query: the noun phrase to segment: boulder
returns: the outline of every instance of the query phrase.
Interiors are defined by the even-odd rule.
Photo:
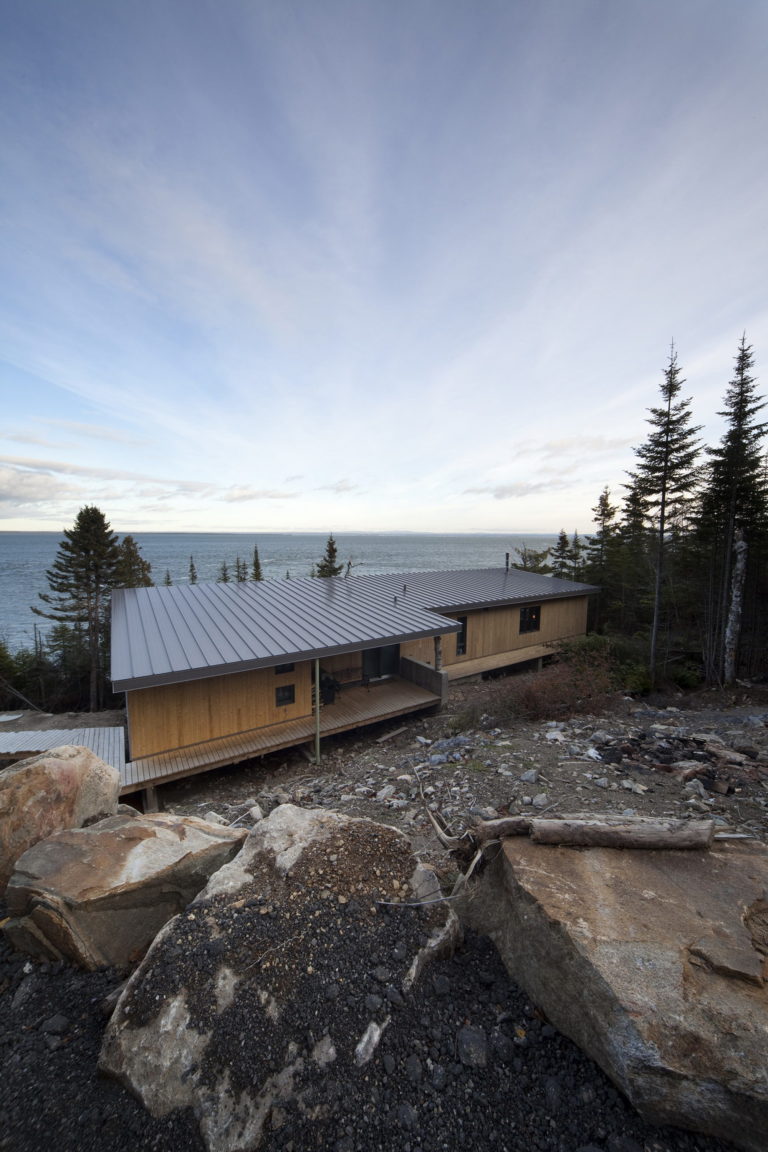
[[[121,968],[136,964],[162,926],[186,906],[206,884],[210,876],[237,853],[246,835],[244,830],[222,828],[195,818],[158,814],[117,815],[85,828],[60,831],[34,845],[20,857],[8,885],[6,897],[10,918],[4,925],[5,934],[16,949],[52,959],[65,958],[90,971],[106,964]]]
[[[91,750],[83,747],[65,745],[7,767],[0,772],[0,896],[4,892],[16,861],[29,847],[59,830],[80,827],[116,813],[120,782],[118,770],[105,763]]]
[[[510,974],[555,1025],[597,1061],[646,1120],[672,1124],[715,1136],[754,1152],[765,1152],[768,1110],[768,851],[763,845],[731,845],[703,852],[645,851],[552,847],[517,838],[506,840],[494,866],[484,874],[465,903],[467,919],[494,939]]]
[[[402,832],[371,821],[283,804],[252,829],[239,856],[216,873],[187,911],[167,924],[126,986],[106,1030],[99,1067],[129,1088],[156,1117],[187,1106],[195,1110],[204,1144],[213,1152],[241,1152],[257,1148],[269,1127],[279,1125],[292,1110],[318,1121],[331,1109],[341,1084],[372,1059],[385,1028],[396,1026],[397,1013],[428,956],[452,947],[458,936],[457,920],[444,903],[413,906],[413,891],[430,891]]]

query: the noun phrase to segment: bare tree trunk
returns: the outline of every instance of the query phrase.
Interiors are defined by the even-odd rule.
[[[734,565],[731,584],[730,602],[724,644],[723,679],[727,686],[735,681],[738,646],[741,624],[747,553],[748,547],[741,530],[737,529],[734,535]]]

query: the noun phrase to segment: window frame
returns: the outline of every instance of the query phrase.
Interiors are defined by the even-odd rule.
[[[455,618],[462,626],[460,631],[456,633],[456,656],[464,656],[467,652],[468,628],[468,615]]]
[[[541,604],[522,605],[520,609],[519,634],[525,634],[539,632],[541,629]]]
[[[278,708],[292,706],[295,702],[295,683],[279,685],[275,687],[275,706]],[[281,695],[289,697],[285,699],[280,699]]]

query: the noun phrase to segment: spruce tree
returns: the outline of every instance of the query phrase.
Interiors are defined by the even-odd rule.
[[[333,535],[330,534],[326,544],[325,553],[314,569],[313,575],[323,578],[334,577],[340,575],[344,568],[344,564],[338,560],[338,549]]]
[[[691,425],[690,400],[679,398],[683,383],[673,344],[660,388],[662,404],[651,408],[648,420],[652,430],[645,442],[634,450],[638,461],[636,471],[629,473],[638,494],[649,510],[654,541],[654,576],[653,605],[649,649],[649,670],[652,686],[656,680],[657,646],[662,610],[662,595],[667,549],[670,533],[684,527],[687,513],[694,495],[698,477],[696,465],[700,450],[697,434],[701,429]]]
[[[547,561],[550,554],[550,549],[535,550],[525,545],[514,550],[518,557],[518,562],[511,564],[513,568],[545,574],[550,574],[552,570]]]
[[[258,582],[264,579],[259,555],[258,546],[254,546],[251,570],[251,580]]]
[[[33,612],[48,619],[73,626],[81,631],[87,645],[89,665],[89,707],[91,711],[97,710],[103,698],[103,659],[107,644],[109,593],[116,583],[120,557],[119,541],[103,514],[96,506],[86,506],[79,511],[72,528],[64,530],[64,539],[59,545],[55,561],[46,574],[50,592],[37,594],[47,609],[33,606]]]
[[[556,545],[550,550],[551,560],[551,572],[556,578],[567,579],[570,573],[572,558],[571,547],[565,530],[561,528]]]
[[[219,572],[217,578],[217,582],[224,583],[229,583],[231,579],[228,566],[226,560],[223,560],[220,565]]]
[[[235,578],[238,583],[248,581],[248,566],[246,561],[242,559],[238,556],[236,557],[235,570]]]
[[[170,587],[173,583],[172,577],[169,569],[166,569],[163,581],[163,586]]]
[[[140,549],[132,535],[126,535],[119,545],[119,555],[116,576],[116,586],[130,588],[152,586],[151,565],[141,554]]]
[[[706,449],[709,457],[697,524],[697,537],[706,557],[703,568],[707,585],[704,591],[706,618],[704,633],[705,670],[708,680],[730,682],[733,678],[736,655],[734,651],[726,670],[725,639],[727,620],[731,614],[732,576],[737,538],[740,552],[746,553],[747,613],[754,617],[759,598],[759,559],[768,537],[768,496],[763,455],[763,442],[768,430],[768,422],[756,419],[767,403],[757,392],[752,348],[743,334],[737,353],[734,375],[728,386],[720,414],[726,421],[726,429],[718,447]],[[738,643],[739,626],[732,619],[732,633]]]
[[[195,565],[193,556],[191,554],[189,559],[188,580],[190,584],[196,584],[198,580],[197,570]]]

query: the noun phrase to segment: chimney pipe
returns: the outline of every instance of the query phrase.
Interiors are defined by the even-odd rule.
[[[509,570],[510,558],[510,554],[508,551],[505,556],[505,570],[507,571]]]

